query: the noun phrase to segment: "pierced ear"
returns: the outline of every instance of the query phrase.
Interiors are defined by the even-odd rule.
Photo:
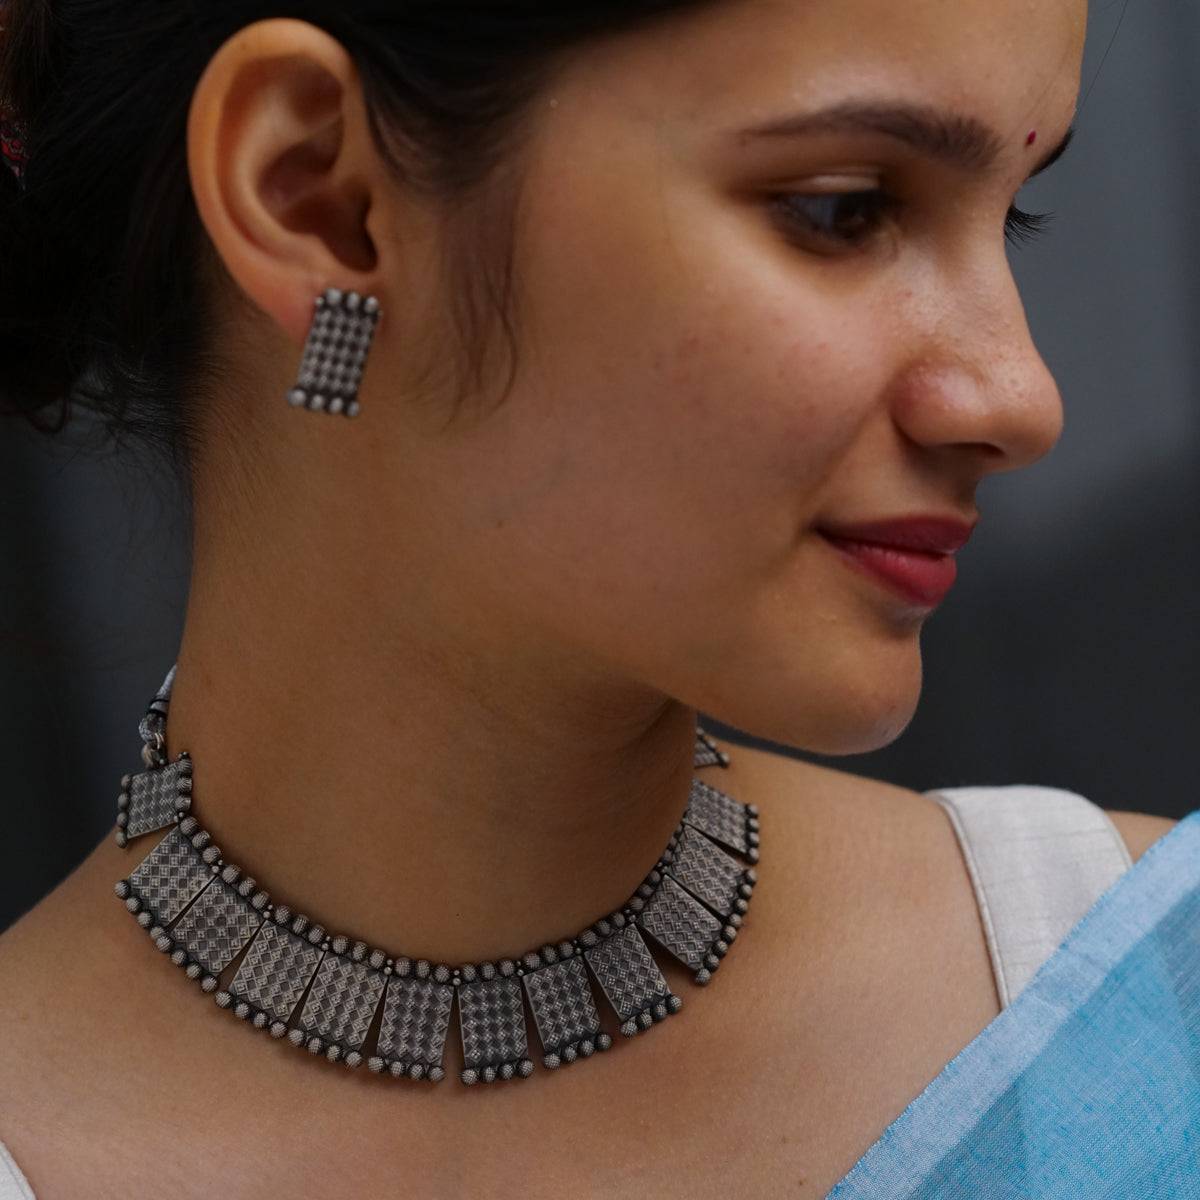
[[[281,18],[257,22],[241,29],[217,50],[197,85],[188,115],[188,169],[199,215],[228,273],[257,306],[272,316],[298,346],[305,343],[312,323],[314,298],[331,285],[364,295],[378,289],[378,253],[366,226],[374,168],[361,157],[372,152],[369,135],[355,136],[368,127],[360,80],[349,53],[333,36],[306,22]]]

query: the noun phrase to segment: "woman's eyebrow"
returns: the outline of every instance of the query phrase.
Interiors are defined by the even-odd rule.
[[[884,102],[845,101],[819,110],[777,118],[762,124],[734,131],[733,136],[738,139],[787,137],[840,132],[873,132],[896,138],[928,157],[963,170],[981,173],[994,169],[1002,156],[1006,143],[992,128],[976,118],[906,101]],[[1064,153],[1075,132],[1073,125],[1058,144],[1040,162],[1026,179],[1031,179],[1046,169]]]

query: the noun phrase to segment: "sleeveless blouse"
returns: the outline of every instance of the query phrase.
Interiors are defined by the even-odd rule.
[[[1082,796],[1058,788],[1020,785],[945,788],[926,793],[944,808],[957,836],[971,880],[1002,1007],[1001,1014],[961,1052],[887,1130],[828,1195],[827,1200],[892,1200],[950,1195],[1060,1195],[1057,1191],[1013,1191],[1010,1176],[1002,1180],[993,1172],[957,1177],[957,1192],[952,1177],[928,1170],[929,1153],[914,1156],[912,1145],[933,1146],[939,1167],[953,1148],[963,1144],[962,1133],[943,1112],[921,1113],[935,1103],[938,1088],[989,1039],[1033,979],[1042,984],[1041,968],[1052,966],[1070,946],[1069,934],[1080,934],[1082,919],[1120,889],[1113,887],[1134,865],[1126,845],[1106,811]],[[0,1140],[0,1200],[36,1200],[34,1192],[6,1146]],[[1146,852],[1138,868],[1169,842],[1180,844],[1184,827],[1191,838],[1194,876],[1200,876],[1200,810]],[[1138,1197],[1200,1195],[1200,1166],[1188,1178],[1192,1191],[1138,1191]],[[1196,1065],[1189,1082],[1200,1082],[1200,1030],[1191,1027]],[[1018,1133],[1027,1129],[1015,1107],[1004,1118]],[[1191,975],[1200,977],[1200,954],[1192,943]],[[1191,892],[1200,911],[1200,878],[1193,878]],[[1076,1192],[1099,1197],[1099,1191]]]

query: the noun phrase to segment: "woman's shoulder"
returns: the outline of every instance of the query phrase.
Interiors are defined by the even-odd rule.
[[[793,807],[802,803],[819,809],[823,817],[844,816],[846,826],[862,828],[856,819],[867,814],[919,843],[949,821],[944,806],[934,800],[934,789],[924,792],[811,762],[769,748],[748,746],[728,739],[714,738],[730,755],[738,770],[730,773],[732,784],[746,783],[758,794],[765,794],[776,806]],[[1055,787],[1028,789],[1021,785],[979,786],[950,790],[979,793],[980,798],[1001,804],[1033,789],[1050,804],[1058,797],[1077,797],[1105,813],[1115,826],[1134,862],[1178,823],[1175,819],[1130,810],[1108,809],[1087,797]],[[721,777],[711,777],[711,782],[721,787]]]
[[[718,740],[731,759],[726,775],[733,796],[759,804],[764,863],[776,845],[785,864],[802,864],[810,885],[788,885],[788,901],[829,928],[880,922],[878,930],[902,960],[918,961],[919,948],[908,935],[911,930],[933,931],[961,978],[974,978],[975,1008],[981,1009],[993,987],[1001,1008],[1012,1002],[1059,943],[1096,902],[1145,852],[1174,828],[1175,820],[1129,811],[1108,811],[1081,794],[1057,787],[1028,785],[960,786],[919,792],[776,752]],[[985,970],[979,972],[981,946]]]

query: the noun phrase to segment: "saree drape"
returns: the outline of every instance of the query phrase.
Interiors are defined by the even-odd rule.
[[[1176,825],[1105,891],[1018,996],[908,1106],[829,1193],[826,1200],[994,1200],[1029,1197],[1039,1200],[1200,1200],[1200,813],[1198,809]]]

